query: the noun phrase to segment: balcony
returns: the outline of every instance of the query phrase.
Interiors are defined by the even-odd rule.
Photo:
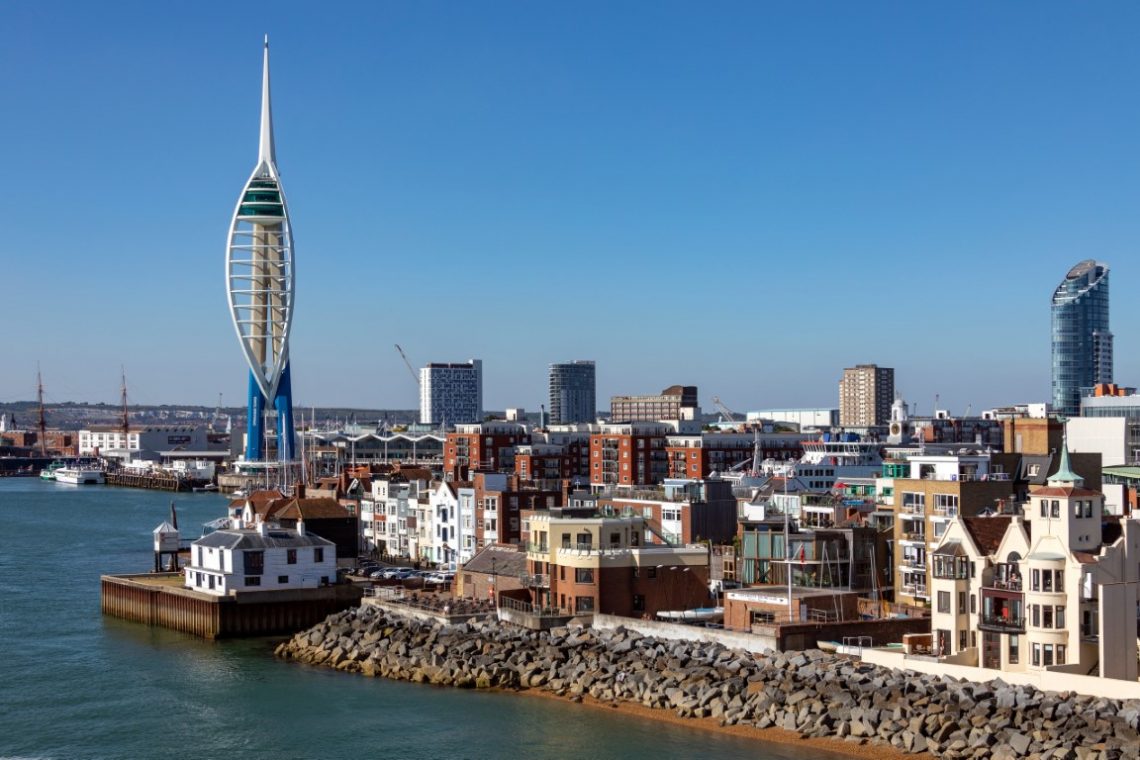
[[[550,576],[547,574],[535,574],[533,575],[524,573],[519,576],[520,584],[525,588],[535,588],[546,589],[550,587]]]
[[[904,584],[901,588],[902,594],[917,597],[928,598],[929,596],[926,585],[920,584]]]
[[[546,554],[549,552],[549,546],[545,543],[541,543],[527,542],[527,552]]]
[[[1023,616],[1019,615],[1012,615],[1006,616],[998,614],[988,614],[984,613],[980,615],[979,626],[981,630],[998,632],[1025,633],[1025,620]]]
[[[925,543],[926,539],[925,533],[920,531],[903,531],[901,535],[902,536],[901,540],[909,542],[918,542]]]

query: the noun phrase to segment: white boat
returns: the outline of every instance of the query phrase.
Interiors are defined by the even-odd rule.
[[[69,465],[55,469],[55,480],[60,483],[80,485],[105,483],[105,475],[103,470],[95,467],[75,465]]]
[[[657,616],[662,619],[683,622],[715,622],[723,620],[724,610],[723,606],[714,608],[703,608],[688,610],[664,611],[658,611]]]

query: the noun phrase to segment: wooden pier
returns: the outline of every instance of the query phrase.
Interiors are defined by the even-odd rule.
[[[235,638],[294,633],[316,624],[331,614],[359,604],[363,592],[360,587],[344,584],[318,588],[275,591],[242,592],[221,597],[183,588],[183,573],[148,573],[131,575],[101,576],[102,612],[106,615],[192,634],[208,639]]]
[[[191,479],[174,475],[154,474],[134,474],[121,471],[110,471],[105,474],[106,484],[111,485],[177,492],[182,491],[191,491],[194,483]]]

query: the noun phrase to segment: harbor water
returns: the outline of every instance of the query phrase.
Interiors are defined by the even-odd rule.
[[[151,530],[167,517],[173,495],[183,536],[198,536],[203,522],[221,515],[226,499],[212,494],[167,494],[102,486],[67,486],[30,478],[0,478],[0,758],[332,758],[684,758],[697,757],[812,760],[839,756],[801,747],[778,745],[525,695],[464,691],[368,678],[276,661],[271,652],[275,639],[211,642],[101,616],[99,574],[147,571],[153,564]]]

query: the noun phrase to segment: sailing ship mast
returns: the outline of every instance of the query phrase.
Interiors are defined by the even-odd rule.
[[[43,396],[43,390],[42,377],[38,364],[37,367],[37,386],[38,408],[38,439],[41,458],[46,456],[46,417]]]

